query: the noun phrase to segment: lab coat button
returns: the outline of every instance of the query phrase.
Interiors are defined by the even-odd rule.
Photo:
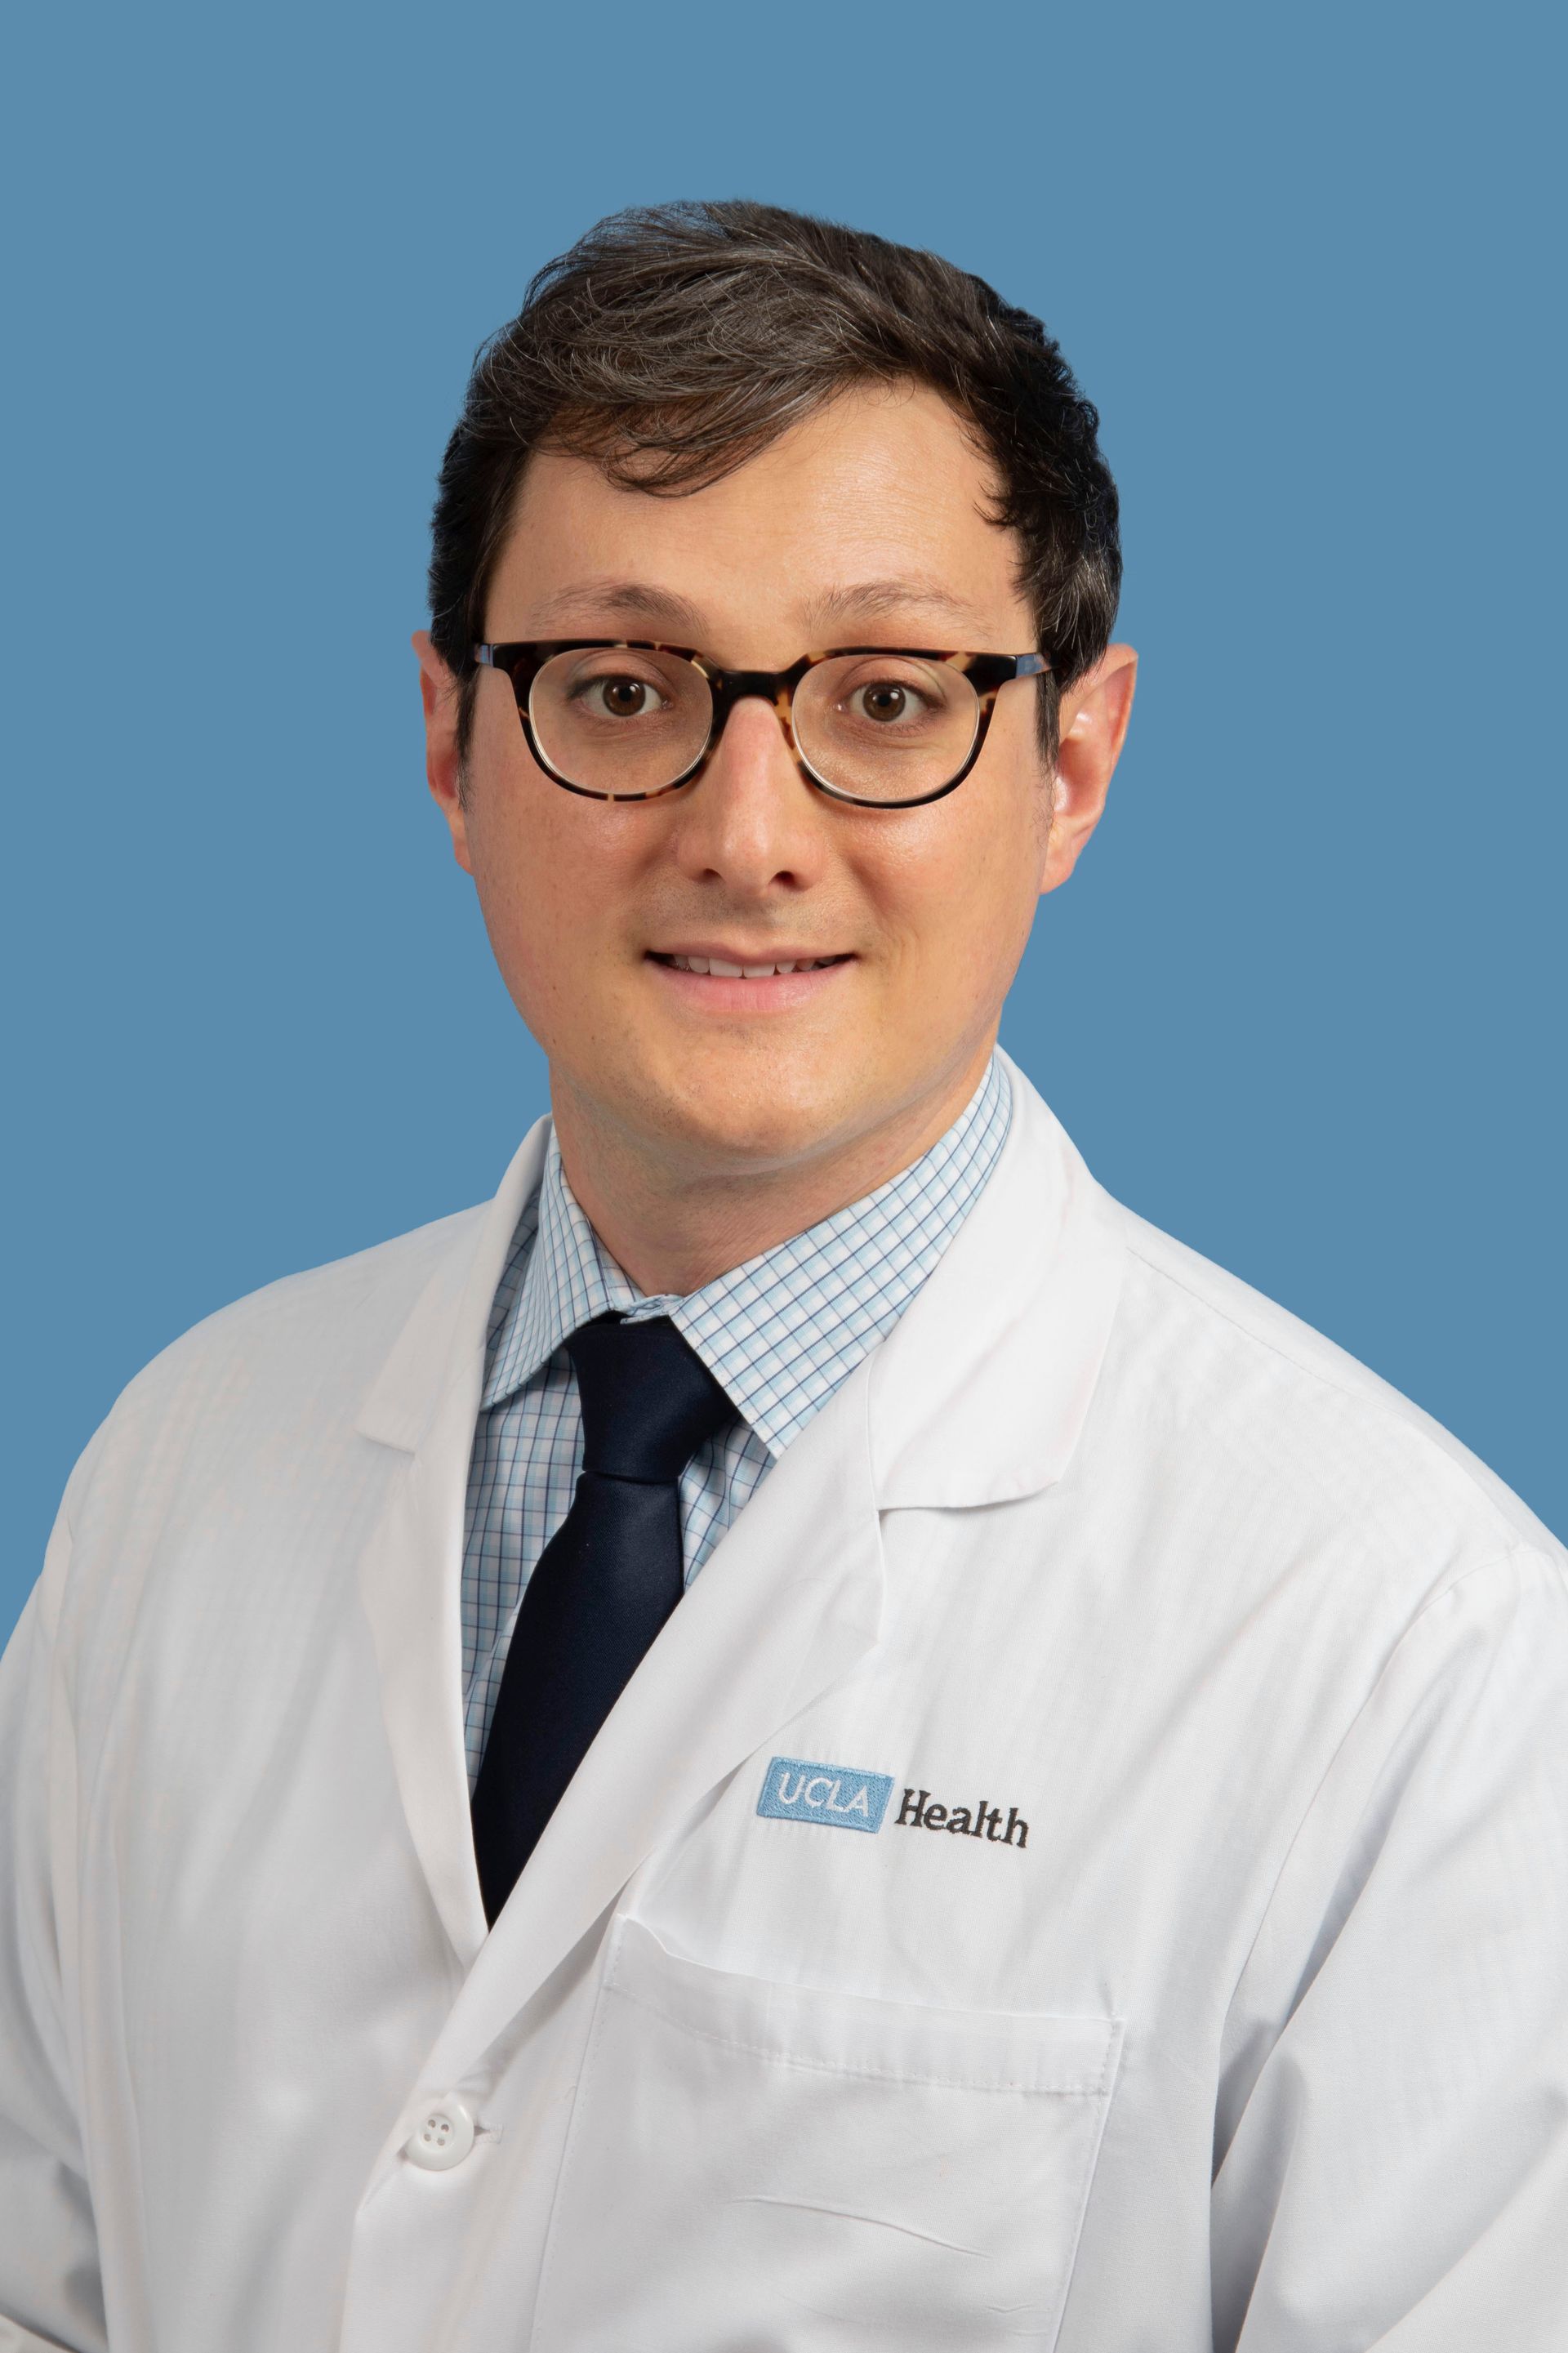
[[[469,2154],[475,2139],[475,2125],[470,2112],[459,2099],[445,2097],[430,2104],[421,2114],[413,2133],[404,2146],[403,2153],[416,2165],[428,2170],[447,2170],[461,2163]]]

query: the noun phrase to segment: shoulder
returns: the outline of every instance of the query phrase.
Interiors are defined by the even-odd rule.
[[[1377,1556],[1392,1575],[1403,1559],[1422,1585],[1465,1575],[1481,1562],[1528,1550],[1564,1563],[1563,1548],[1518,1496],[1441,1424],[1341,1347],[1269,1298],[1115,1202],[1108,1204],[1126,1252],[1121,1306],[1112,1344],[1119,1386],[1155,1451],[1182,1456],[1188,1479],[1205,1482],[1233,1508],[1244,1493],[1254,1508]]]
[[[337,1261],[279,1279],[215,1312],[178,1338],[135,1377],[125,1396],[159,1388],[258,1351],[315,1349],[325,1345],[374,1360],[396,1333],[430,1280],[465,1254],[491,1206],[488,1201],[456,1212]]]
[[[485,1203],[452,1214],[341,1260],[279,1279],[210,1314],[169,1345],[131,1380],[90,1443],[68,1493],[68,1510],[87,1491],[131,1473],[140,1482],[156,1461],[169,1468],[171,1457],[223,1449],[226,1434],[241,1442],[287,1441],[295,1429],[315,1454],[335,1431],[350,1430],[362,1401],[417,1303],[434,1282],[461,1278],[491,1204]]]

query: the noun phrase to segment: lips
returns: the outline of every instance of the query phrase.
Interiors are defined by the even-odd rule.
[[[848,960],[844,955],[771,960],[738,961],[710,955],[654,953],[654,960],[673,969],[723,979],[762,979],[825,968]]]

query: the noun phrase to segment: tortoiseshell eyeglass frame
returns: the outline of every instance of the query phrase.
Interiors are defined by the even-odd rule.
[[[1052,670],[1051,659],[1037,652],[1016,655],[877,646],[849,646],[805,655],[783,671],[725,670],[700,650],[648,640],[575,638],[476,645],[471,650],[475,663],[508,674],[529,750],[538,765],[564,790],[597,800],[638,801],[661,797],[699,778],[710,762],[734,704],[745,697],[759,697],[773,704],[795,765],[805,781],[829,797],[856,807],[891,810],[926,805],[951,793],[970,775],[983,749],[1000,688],[1016,679],[1041,676]],[[963,673],[975,691],[978,708],[975,732],[966,758],[955,776],[935,790],[899,800],[880,800],[847,793],[818,774],[803,754],[793,724],[794,696],[808,671],[829,659],[883,655],[952,666]],[[697,754],[678,777],[650,792],[617,794],[597,791],[564,777],[545,755],[535,736],[529,706],[531,688],[542,668],[557,654],[594,650],[654,651],[688,661],[700,672],[709,687],[712,706],[708,736]]]

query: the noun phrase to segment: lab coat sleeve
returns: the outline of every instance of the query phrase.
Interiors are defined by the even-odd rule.
[[[1461,1577],[1415,1617],[1336,1753],[1291,1846],[1231,2004],[1224,2057],[1211,2214],[1215,2353],[1561,2353],[1568,2338],[1568,1595],[1561,1558],[1524,1549]]]
[[[53,1620],[69,1548],[63,1511],[46,1564],[0,1662],[0,2353],[35,2353],[35,2348],[70,2348],[70,2353],[104,2353],[108,2341],[94,2221],[73,2085],[62,1977],[51,1829],[73,1800],[62,1783],[61,1721],[54,1683]]]

